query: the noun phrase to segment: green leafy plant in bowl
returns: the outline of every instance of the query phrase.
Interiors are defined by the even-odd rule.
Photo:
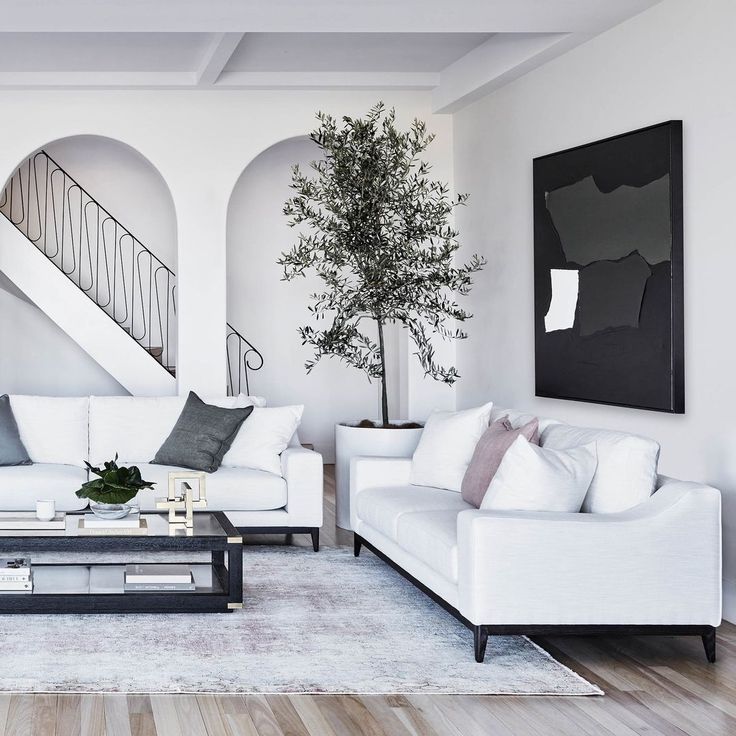
[[[98,468],[85,461],[86,465],[90,472],[100,477],[87,481],[75,494],[80,498],[86,498],[90,500],[90,507],[94,513],[101,517],[111,519],[122,518],[128,515],[134,506],[131,502],[142,488],[152,488],[155,484],[142,479],[140,471],[137,466],[124,467],[117,464],[118,454],[115,459],[104,463],[104,468]]]

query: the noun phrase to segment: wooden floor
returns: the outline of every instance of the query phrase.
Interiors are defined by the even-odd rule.
[[[606,691],[604,697],[393,696],[314,696],[204,695],[196,696],[0,694],[0,734],[73,736],[87,734],[117,736],[347,736],[354,734],[372,736],[565,736],[581,735],[736,736],[736,626],[725,624],[718,631],[718,663],[707,665],[699,638],[566,638],[537,640],[548,652]],[[329,472],[326,483],[325,524],[322,541],[324,545],[351,544],[351,534],[335,529],[333,476]],[[309,547],[309,537],[295,537],[294,543]],[[0,648],[0,667],[13,666],[3,660]],[[472,654],[469,634],[468,657]]]

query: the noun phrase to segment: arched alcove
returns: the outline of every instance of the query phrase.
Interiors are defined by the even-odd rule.
[[[303,365],[311,355],[311,350],[301,345],[297,328],[310,322],[308,308],[311,293],[322,288],[321,282],[313,276],[287,283],[282,280],[282,269],[276,262],[280,254],[295,242],[297,231],[289,227],[282,211],[284,203],[290,195],[291,165],[298,163],[305,171],[319,151],[306,136],[284,140],[270,147],[250,162],[236,183],[229,203],[227,227],[227,252],[228,320],[258,346],[265,358],[264,368],[252,376],[250,392],[266,396],[270,405],[305,404],[304,418],[300,432],[301,441],[313,443],[329,463],[334,460],[334,426],[336,422],[377,416],[378,386],[369,383],[364,374],[334,359],[324,358],[308,376]]]
[[[155,166],[134,148],[117,140],[97,135],[78,135],[55,140],[32,152],[18,166],[0,192],[0,210],[36,248],[42,252],[102,309],[167,367],[176,364],[176,318],[175,314],[177,229],[175,208],[168,186]],[[99,379],[89,388],[99,393],[120,393],[119,384],[111,382],[109,391],[100,391]],[[48,325],[39,325],[39,330],[48,332]],[[78,359],[80,372],[86,372]],[[65,393],[60,385],[56,392]]]

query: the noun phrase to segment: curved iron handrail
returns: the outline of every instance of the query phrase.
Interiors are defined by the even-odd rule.
[[[249,384],[249,371],[257,371],[261,369],[264,363],[263,356],[257,348],[245,338],[231,325],[227,322],[226,341],[227,371],[227,386],[229,395],[236,395],[242,392],[244,387],[246,395],[250,393]]]
[[[42,150],[27,158],[13,174],[0,194],[0,212],[62,272],[171,374],[175,376],[176,334],[176,277],[173,271],[146,247],[48,154]],[[263,365],[263,355],[231,325],[227,324],[226,340],[228,393],[235,394],[249,390],[249,371],[258,371]]]

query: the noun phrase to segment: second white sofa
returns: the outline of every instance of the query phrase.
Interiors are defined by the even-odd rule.
[[[686,634],[702,636],[708,661],[715,661],[715,628],[721,622],[721,542],[720,493],[710,486],[656,476],[657,445],[651,455],[653,488],[629,489],[624,481],[597,485],[594,503],[588,498],[581,513],[555,513],[496,511],[473,508],[455,491],[410,484],[411,458],[354,458],[351,467],[351,522],[355,535],[355,556],[365,544],[473,630],[476,661],[483,661],[488,634],[621,633]],[[599,430],[582,430],[564,425],[567,437],[598,438],[600,471],[601,446],[619,454],[616,463],[633,464],[633,455],[627,455],[627,435]],[[494,408],[492,419],[508,415],[516,428],[531,417]],[[542,421],[542,446],[558,422]]]
[[[177,421],[187,397],[90,397],[68,398],[11,395],[10,402],[22,441],[33,463],[25,466],[0,467],[0,511],[33,511],[38,498],[54,499],[60,511],[77,511],[86,507],[87,499],[80,499],[74,494],[88,478],[84,460],[97,466],[119,454],[119,464],[139,466],[143,479],[157,483],[155,489],[142,491],[137,497],[143,511],[155,510],[155,497],[167,494],[168,472],[182,469],[149,463]],[[225,512],[233,524],[243,533],[310,533],[316,552],[319,542],[319,530],[322,524],[323,468],[321,455],[294,442],[281,453],[281,474],[244,467],[223,466],[207,476],[208,509]],[[225,407],[245,406],[259,402],[256,397],[231,397],[205,398],[206,402]]]

